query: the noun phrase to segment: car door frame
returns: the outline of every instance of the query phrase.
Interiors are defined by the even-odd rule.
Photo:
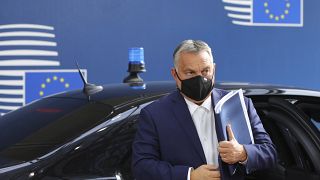
[[[254,101],[255,106],[259,112],[264,111],[265,119],[273,121],[281,130],[283,135],[289,146],[292,149],[291,152],[293,154],[295,163],[297,164],[297,168],[292,169],[283,167],[279,164],[272,170],[266,170],[263,174],[272,174],[271,177],[277,176],[277,179],[297,179],[301,178],[314,179],[320,179],[320,158],[311,158],[314,157],[320,157],[320,143],[318,133],[313,124],[309,120],[306,114],[301,110],[287,100],[278,96],[272,97],[267,97],[267,102],[265,96],[263,101]],[[307,161],[305,161],[307,154],[312,163],[312,167],[314,168],[314,172],[310,172],[310,170]],[[297,143],[301,144],[302,149],[297,148]]]

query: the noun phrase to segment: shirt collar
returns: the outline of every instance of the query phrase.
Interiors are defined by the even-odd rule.
[[[199,106],[199,105],[196,104],[184,97],[185,100],[191,115],[192,115]],[[210,111],[212,107],[212,103],[210,102],[212,102],[211,97],[212,96],[210,93],[210,95],[200,106],[204,108],[208,111]]]

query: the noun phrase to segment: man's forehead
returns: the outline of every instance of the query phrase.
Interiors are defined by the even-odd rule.
[[[212,62],[212,59],[208,52],[204,51],[199,51],[201,52],[182,52],[180,55],[180,61],[187,61],[185,60],[194,61],[198,61],[196,60],[204,61],[208,61]]]
[[[193,66],[187,65],[180,68],[185,71],[188,70],[196,71],[200,69],[201,70],[210,69],[214,66],[209,65],[205,65]]]
[[[192,66],[201,64],[205,66],[205,65],[209,65],[213,64],[211,57],[206,53],[194,54],[196,53],[185,53],[180,56],[180,63],[178,64],[185,66]]]

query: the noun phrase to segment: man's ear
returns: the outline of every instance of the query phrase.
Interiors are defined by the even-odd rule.
[[[174,79],[177,80],[177,76],[175,68],[171,68],[171,74]]]
[[[180,85],[181,83],[177,75],[177,73],[175,69],[176,68],[172,68],[171,70],[171,74],[175,81],[178,88],[182,87]]]

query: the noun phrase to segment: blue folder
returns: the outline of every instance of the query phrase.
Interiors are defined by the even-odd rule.
[[[254,142],[250,123],[242,91],[242,89],[230,92],[217,103],[215,107],[216,129],[219,142],[220,141],[228,140],[227,125],[230,124],[235,137],[239,144],[254,144]],[[235,174],[236,165],[229,165],[229,170],[231,175]]]

